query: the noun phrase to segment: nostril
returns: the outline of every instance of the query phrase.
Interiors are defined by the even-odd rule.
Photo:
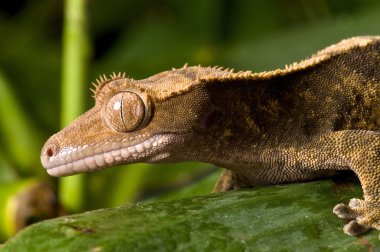
[[[48,147],[45,152],[45,153],[48,157],[52,157],[54,155],[53,151],[51,147]]]
[[[57,156],[59,153],[59,146],[57,146],[57,144],[51,141],[48,141],[43,147],[41,151],[40,159],[43,166],[47,169],[48,169],[52,167],[57,163],[56,159],[58,158]]]

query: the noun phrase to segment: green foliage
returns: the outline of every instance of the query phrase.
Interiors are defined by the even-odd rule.
[[[377,232],[373,231],[359,238],[351,237],[341,232],[343,222],[333,215],[332,208],[335,204],[346,201],[351,197],[357,197],[361,195],[360,185],[347,183],[342,184],[328,180],[324,181],[267,187],[196,197],[183,198],[169,201],[159,201],[147,203],[129,204],[118,208],[97,210],[38,223],[21,232],[2,247],[0,251],[139,251],[334,251],[377,251],[380,247]]]
[[[10,86],[2,72],[0,70],[0,118],[4,119],[0,125],[0,130],[2,141],[7,147],[8,154],[15,160],[16,164],[20,169],[20,173],[30,174],[32,172],[27,170],[32,168],[36,174],[41,174],[40,170],[35,169],[38,163],[35,157],[39,155],[39,147],[41,143],[39,133],[35,128],[26,112],[23,109],[13,93]],[[22,155],[20,155],[20,151],[22,151]]]
[[[29,180],[24,181],[20,180],[13,183],[7,182],[9,183],[1,183],[0,186],[1,194],[0,201],[0,205],[3,206],[0,210],[0,236],[5,237],[13,235],[15,232],[16,226],[14,222],[15,217],[17,214],[17,210],[14,202],[15,202],[14,198],[21,192],[37,181]]]
[[[66,0],[64,6],[63,51],[62,68],[61,123],[62,127],[64,127],[84,112],[84,90],[85,76],[88,63],[89,53],[89,45],[86,27],[86,4],[84,0]],[[70,211],[81,211],[84,207],[84,187],[85,175],[79,175],[61,179],[59,186],[59,196],[61,204]]]

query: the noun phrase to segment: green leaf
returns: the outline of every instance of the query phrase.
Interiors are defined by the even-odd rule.
[[[360,197],[361,193],[359,184],[344,184],[327,180],[315,182],[266,187],[173,200],[126,205],[118,208],[98,210],[46,221],[33,225],[21,232],[3,246],[0,251],[41,251],[202,251],[344,251],[363,251],[380,249],[377,231],[373,231],[359,238],[348,236],[342,232],[343,221],[337,218],[332,212],[334,205],[341,202],[345,202],[352,197]]]
[[[37,129],[28,116],[28,111],[22,108],[20,102],[17,98],[12,89],[12,85],[6,78],[2,71],[0,69],[0,116],[1,120],[0,127],[0,139],[1,144],[5,144],[4,150],[6,150],[22,173],[26,174],[31,173],[32,169],[37,174],[42,174],[41,170],[38,166],[40,161],[34,157],[39,156],[41,143],[40,131]]]

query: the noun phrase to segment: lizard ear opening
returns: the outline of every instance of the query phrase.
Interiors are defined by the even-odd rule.
[[[121,132],[125,133],[137,130],[143,128],[148,122],[150,115],[150,109],[147,97],[133,91],[123,91],[112,96],[106,104],[104,112],[104,118],[108,126],[112,129]]]

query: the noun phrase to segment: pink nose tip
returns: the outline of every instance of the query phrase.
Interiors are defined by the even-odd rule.
[[[57,154],[58,148],[55,144],[47,142],[42,149],[40,158],[41,160],[42,165],[46,168],[49,168],[51,165],[51,158],[55,156]]]

